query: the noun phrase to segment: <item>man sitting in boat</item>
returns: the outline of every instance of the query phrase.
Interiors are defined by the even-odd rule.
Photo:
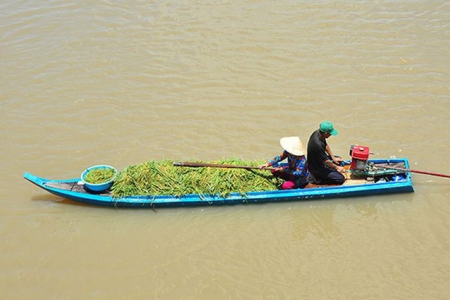
[[[331,136],[335,136],[339,133],[333,126],[332,122],[326,121],[320,124],[318,129],[313,132],[308,142],[307,153],[307,159],[308,169],[315,183],[326,184],[343,184],[345,181],[345,169],[339,164],[343,162],[342,158],[334,156],[329,145],[328,145],[326,140]]]
[[[280,139],[280,144],[284,150],[280,155],[273,158],[272,160],[265,164],[260,166],[261,169],[273,167],[272,174],[286,181],[281,186],[282,189],[304,188],[307,185],[308,181],[307,182],[308,173],[306,165],[305,150],[303,145],[299,137],[294,136],[292,137],[284,137]],[[279,166],[279,162],[288,159],[286,166]]]

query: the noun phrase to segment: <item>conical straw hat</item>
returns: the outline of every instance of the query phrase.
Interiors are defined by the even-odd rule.
[[[280,144],[284,150],[285,150],[291,154],[297,156],[301,156],[305,155],[305,150],[303,145],[299,137],[298,136],[295,136],[291,137],[284,137],[280,139]]]

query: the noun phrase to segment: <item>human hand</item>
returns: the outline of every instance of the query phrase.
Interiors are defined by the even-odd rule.
[[[336,169],[336,171],[338,171],[340,173],[344,174],[346,171],[344,167],[340,166],[339,165]]]
[[[333,157],[333,161],[338,164],[343,163],[341,162],[345,162],[343,161],[345,160],[340,157]]]

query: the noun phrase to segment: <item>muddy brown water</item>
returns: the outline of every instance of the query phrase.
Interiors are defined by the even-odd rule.
[[[0,287],[3,299],[448,299],[450,275],[450,180],[413,173],[415,193],[383,196],[273,204],[143,210],[102,208],[82,205],[46,193],[22,179],[23,171],[54,179],[74,178],[91,165],[106,163],[120,169],[149,160],[213,160],[223,158],[270,159],[281,151],[278,141],[283,136],[299,135],[304,143],[322,120],[332,120],[340,134],[328,140],[335,153],[345,157],[351,144],[369,145],[373,157],[408,157],[412,168],[450,174],[449,150],[450,75],[450,4],[439,1],[340,1],[120,1],[86,1],[78,4],[61,1],[3,1],[0,5],[0,132],[2,168],[0,190]]]

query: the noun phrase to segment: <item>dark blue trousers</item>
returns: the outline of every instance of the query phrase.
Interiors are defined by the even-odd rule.
[[[345,181],[345,177],[343,174],[331,169],[325,168],[325,169],[313,174],[315,179],[320,183],[325,184],[335,184],[339,185],[344,183]]]

